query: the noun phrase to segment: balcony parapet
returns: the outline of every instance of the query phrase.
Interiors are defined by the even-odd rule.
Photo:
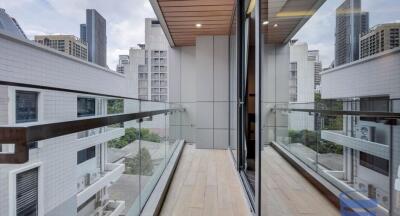
[[[390,149],[388,145],[386,145],[361,139],[344,135],[337,131],[330,131],[324,130],[322,131],[321,132],[321,139],[322,139],[333,142],[339,145],[340,145],[360,151],[376,156],[382,158],[389,160],[390,158]]]

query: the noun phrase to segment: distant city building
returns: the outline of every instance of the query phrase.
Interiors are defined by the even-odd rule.
[[[116,71],[119,73],[123,73],[123,74],[129,70],[129,55],[119,55],[119,62],[117,66]]]
[[[359,59],[359,35],[363,33],[368,31],[369,27],[369,12],[361,12],[361,0],[346,0],[343,4],[336,9],[336,21],[335,44],[335,66],[337,66],[351,62]]]
[[[138,98],[159,101],[168,101],[168,69],[167,52],[169,45],[167,40],[162,30],[158,20],[147,18],[145,20],[145,44],[138,44],[139,49],[130,49],[129,59],[130,61],[130,68],[134,73],[138,75]]]
[[[1,8],[0,9],[0,30],[2,30],[16,37],[24,39],[28,39],[27,38],[24,32],[20,26],[15,18],[11,17],[6,13],[5,9]]]
[[[370,29],[370,31],[360,36],[360,58],[364,58],[378,53],[387,50],[399,47],[400,43],[400,23],[388,23],[384,24],[380,24]]]
[[[81,24],[80,27],[80,37],[82,41],[87,42],[87,33],[86,28],[87,30],[86,24]]]
[[[86,9],[86,25],[81,24],[80,28],[81,32],[81,36],[86,35],[87,36],[82,38],[88,43],[88,59],[89,61],[104,67],[107,67],[107,57],[106,59],[107,51],[107,47],[106,24],[106,20],[94,9]]]
[[[88,49],[87,44],[78,38],[72,35],[38,35],[34,37],[35,41],[41,44],[52,48],[65,53],[76,57],[86,61],[88,60]]]
[[[322,71],[322,64],[319,58],[319,50],[309,50],[308,53],[308,60],[310,61],[314,61],[314,88],[317,89],[321,82],[321,74],[320,74]]]

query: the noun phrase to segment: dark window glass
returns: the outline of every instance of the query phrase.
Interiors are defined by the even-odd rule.
[[[377,172],[384,175],[388,176],[389,170],[389,161],[385,159],[377,157],[373,155],[368,154],[364,152],[360,152],[360,165],[361,165]]]
[[[95,99],[93,98],[78,98],[77,103],[77,115],[78,117],[93,116],[95,115]]]
[[[389,104],[390,106],[389,98],[387,97],[375,97],[371,98],[361,98],[360,101],[360,111],[375,112],[389,112]],[[360,117],[360,120],[365,121],[370,121],[375,122],[379,121],[379,118],[377,117]]]
[[[83,163],[84,162],[95,157],[95,146],[92,146],[92,147],[78,151],[77,154],[77,164]]]
[[[16,91],[16,122],[19,123],[29,122],[33,122],[37,121],[38,117],[38,93],[36,92],[22,91]]]
[[[38,148],[38,142],[36,141],[34,142],[28,143],[29,149],[34,149]]]

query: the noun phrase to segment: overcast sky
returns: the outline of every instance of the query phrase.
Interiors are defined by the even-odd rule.
[[[336,8],[340,6],[345,0],[327,0],[316,13],[300,30],[294,37],[300,41],[308,43],[310,49],[316,49],[320,50],[320,57],[324,67],[328,67],[334,59],[335,28],[336,16]],[[362,10],[370,12],[369,13],[370,28],[380,23],[396,22],[400,22],[400,7],[399,0],[362,0]]]
[[[15,17],[29,38],[32,39],[34,35],[45,34],[72,34],[79,37],[79,25],[86,22],[86,8],[95,8],[107,21],[107,61],[110,68],[114,70],[117,63],[119,54],[128,54],[129,47],[136,47],[138,43],[144,43],[144,19],[147,17],[156,17],[148,0],[0,0],[0,8],[4,8],[9,15]]]
[[[79,36],[79,25],[85,22],[85,8],[93,8],[99,11],[107,21],[107,46],[108,50],[107,55],[108,64],[111,69],[115,69],[118,59],[118,54],[127,54],[130,47],[135,47],[139,43],[144,43],[144,18],[149,17],[156,17],[148,0],[0,0],[0,8],[5,8],[8,14],[16,18],[30,39],[35,35],[42,34],[71,34]],[[327,0],[325,3],[318,11],[294,37],[309,44],[309,49],[316,49],[320,50],[321,59],[324,67],[328,66],[333,60],[334,52],[335,9],[345,0]],[[380,23],[400,21],[400,8],[399,0],[362,0],[363,10],[370,12],[370,27]]]

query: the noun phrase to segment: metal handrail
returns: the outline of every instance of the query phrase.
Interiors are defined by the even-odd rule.
[[[330,116],[345,115],[363,116],[378,117],[396,119],[400,119],[400,113],[394,112],[385,112],[365,111],[356,111],[336,110],[315,109],[310,109],[290,108],[271,108],[272,112],[273,111],[298,112],[317,113],[324,115]]]
[[[15,151],[11,154],[0,154],[0,163],[23,163],[29,161],[29,148],[28,144],[32,142],[48,139],[70,134],[88,130],[134,120],[140,120],[144,118],[162,114],[186,111],[182,108],[177,108],[175,109],[170,109],[158,110],[134,113],[122,114],[91,118],[60,122],[39,124],[24,126],[10,126],[0,127],[0,144],[14,144]]]

